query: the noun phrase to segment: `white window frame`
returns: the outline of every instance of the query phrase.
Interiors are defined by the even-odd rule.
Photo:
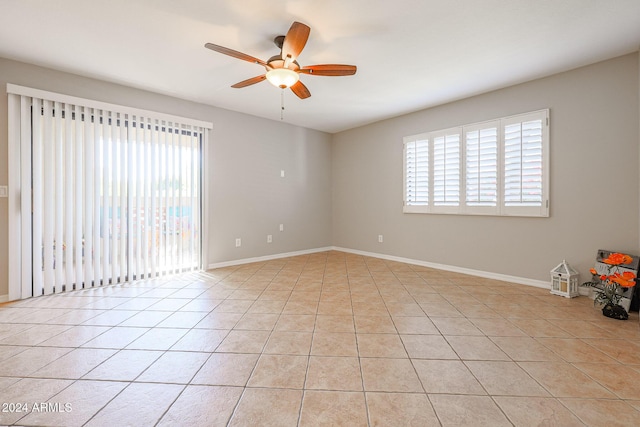
[[[403,213],[423,213],[477,215],[541,217],[549,217],[549,153],[550,149],[549,134],[549,108],[530,112],[446,129],[403,137],[403,172],[404,199],[403,208]],[[515,123],[522,123],[540,120],[542,125],[541,158],[541,201],[539,205],[533,206],[524,205],[516,206],[508,206],[505,202],[505,127]],[[476,206],[467,203],[467,133],[486,128],[497,127],[497,148],[496,205]],[[434,203],[434,139],[443,135],[449,135],[456,132],[460,135],[459,180],[459,190],[460,198],[458,206],[439,206]],[[417,203],[407,199],[407,146],[420,140],[428,142],[428,177],[429,188],[427,202]]]

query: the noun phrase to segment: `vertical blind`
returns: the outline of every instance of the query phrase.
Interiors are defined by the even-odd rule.
[[[21,173],[22,221],[31,220],[30,241],[32,272],[31,283],[33,296],[157,276],[201,268],[201,177],[202,146],[206,138],[207,128],[164,117],[158,118],[151,113],[121,111],[20,95],[20,155],[23,169],[28,166],[30,173]],[[23,196],[32,193],[30,208]],[[24,214],[29,207],[32,213],[31,218]]]

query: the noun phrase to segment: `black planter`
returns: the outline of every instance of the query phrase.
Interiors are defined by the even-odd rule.
[[[622,320],[628,320],[628,314],[622,306],[618,305],[607,304],[602,308],[602,312],[604,316],[615,319]]]

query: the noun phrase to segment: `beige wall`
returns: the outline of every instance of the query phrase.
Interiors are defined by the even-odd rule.
[[[575,70],[336,134],[332,141],[333,215],[333,245],[340,247],[538,280],[548,280],[550,270],[565,259],[587,277],[597,249],[601,248],[639,253],[639,90],[638,54],[633,54]],[[550,218],[527,218],[402,214],[403,186],[402,136],[409,135],[536,110],[550,108],[551,173]],[[378,234],[384,234],[384,243],[377,243]]]
[[[209,229],[208,264],[325,247],[331,245],[331,220],[330,135],[324,133],[182,100],[0,58],[0,186],[8,183],[7,110],[6,82],[55,92],[212,122],[214,127],[210,137],[210,157],[206,159],[210,174],[207,196],[211,207],[210,216],[206,219]],[[8,198],[0,198],[0,297],[8,292]],[[242,246],[236,249],[234,240],[238,237],[242,238]],[[267,244],[266,234],[273,234],[273,243]],[[284,223],[284,232],[278,232],[278,226]],[[285,178],[280,178],[280,170],[285,170]]]
[[[31,87],[214,122],[208,164],[211,174],[207,196],[212,210],[206,224],[210,227],[207,264],[325,247],[329,245],[538,280],[548,280],[548,271],[563,259],[580,269],[584,279],[598,247],[640,254],[640,136],[640,60],[637,53],[535,81],[331,135],[281,123],[8,60],[0,59],[0,185],[7,184],[7,82]],[[519,218],[402,214],[402,136],[541,109],[551,109],[551,218]],[[6,199],[0,199],[0,296],[7,293],[8,220]],[[235,237],[242,237],[242,248],[235,248]],[[273,234],[273,243],[266,244],[266,234]],[[377,243],[378,234],[384,234],[384,243]],[[277,231],[282,222],[285,232]]]

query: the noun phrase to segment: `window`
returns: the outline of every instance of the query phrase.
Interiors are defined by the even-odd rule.
[[[438,213],[525,216],[548,216],[548,160],[549,152],[548,109],[535,112],[433,132],[404,137],[404,213]]]

